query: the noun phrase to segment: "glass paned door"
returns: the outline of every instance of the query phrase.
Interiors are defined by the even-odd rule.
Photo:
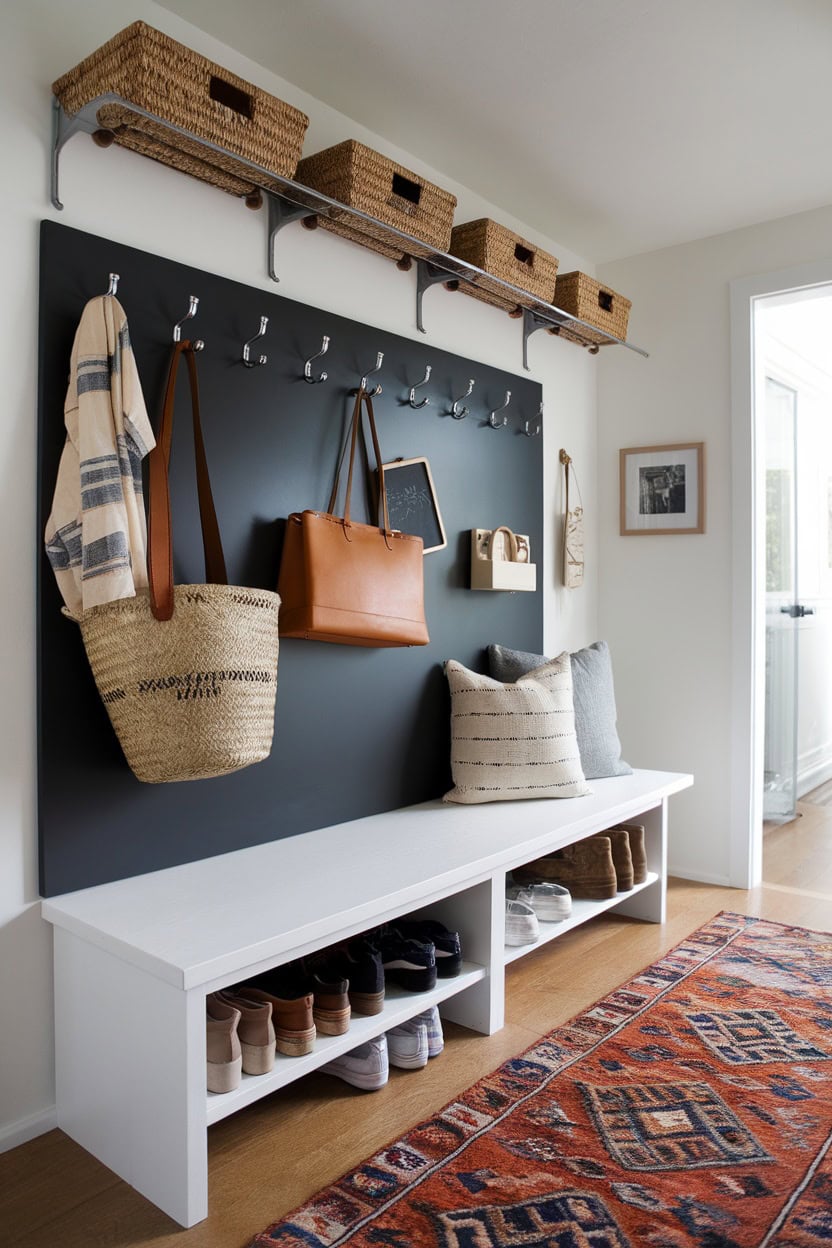
[[[795,817],[797,796],[797,710],[799,630],[797,626],[798,581],[797,482],[797,392],[781,382],[766,376],[764,390],[766,543],[766,695],[763,816],[765,820],[783,821]]]

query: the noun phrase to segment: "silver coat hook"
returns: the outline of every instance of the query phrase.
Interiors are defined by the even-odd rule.
[[[504,414],[501,420],[494,420],[499,412],[505,412],[509,405],[511,400],[511,391],[507,390],[505,396],[505,400],[503,404],[491,412],[489,419],[489,423],[492,428],[497,429],[504,427],[507,423],[507,414]]]
[[[431,372],[431,365],[426,365],[425,370],[425,374],[422,380],[411,387],[409,394],[409,400],[410,406],[414,409],[420,409],[430,404],[430,399],[428,395],[420,402],[416,402],[415,397],[415,392],[417,388],[426,384],[430,380]]]
[[[318,377],[312,377],[311,366],[314,360],[323,356],[327,353],[330,342],[329,336],[325,335],[322,338],[322,344],[321,349],[306,360],[304,368],[304,377],[305,381],[312,384],[326,382],[328,375],[326,371],[322,371]]]
[[[368,371],[368,374],[362,377],[360,387],[367,393],[367,397],[374,397],[382,393],[382,385],[377,385],[371,390],[367,390],[367,383],[368,377],[380,370],[384,356],[384,352],[378,352],[376,364],[374,368]]]
[[[260,321],[260,327],[258,333],[245,342],[242,351],[242,360],[246,367],[252,368],[258,365],[266,365],[268,356],[261,354],[257,360],[251,360],[250,349],[252,344],[265,335],[269,320],[268,316],[261,316]]]
[[[469,379],[468,386],[464,394],[454,401],[450,413],[452,417],[458,420],[464,419],[469,413],[468,406],[460,408],[460,404],[471,395],[475,384],[475,379]]]
[[[537,414],[538,421],[534,430],[530,430],[530,420],[525,420],[523,432],[529,437],[535,437],[540,435],[542,427],[543,411],[543,402],[541,399]]]
[[[190,294],[188,312],[175,324],[173,332],[173,341],[178,343],[181,339],[181,327],[186,321],[195,317],[199,304],[199,297]],[[204,347],[204,342],[200,339],[196,339],[192,344],[194,351],[201,351]]]
[[[118,286],[120,279],[120,275],[116,273],[109,273],[109,286],[106,295],[115,297],[117,294]]]

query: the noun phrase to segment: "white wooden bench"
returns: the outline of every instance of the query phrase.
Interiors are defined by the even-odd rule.
[[[665,918],[667,798],[693,784],[690,775],[640,770],[631,776],[592,781],[592,795],[573,799],[462,806],[429,802],[43,901],[42,914],[54,927],[57,1109],[59,1127],[184,1227],[207,1216],[207,1127],[437,1002],[444,1017],[489,1035],[504,1024],[504,966],[538,946],[504,946],[504,890],[507,870],[621,821],[637,819],[646,825],[648,882],[608,902],[575,902],[568,921],[542,925],[541,945],[608,908],[652,922]],[[272,1074],[243,1078],[239,1089],[219,1096],[206,1093],[205,994],[400,916],[423,911],[461,932],[465,962],[460,977],[441,980],[425,995],[389,989],[382,1015],[354,1018],[346,1036],[317,1038],[313,1054],[298,1058],[278,1057]]]

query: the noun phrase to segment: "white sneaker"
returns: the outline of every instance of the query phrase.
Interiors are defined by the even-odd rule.
[[[333,1075],[358,1088],[366,1090],[376,1090],[388,1083],[389,1070],[387,1038],[382,1034],[320,1067],[321,1072]]]
[[[533,909],[539,920],[546,922],[561,922],[571,914],[571,895],[568,889],[558,883],[546,881],[539,881],[528,885],[512,885],[507,888],[507,897],[525,902]]]
[[[507,898],[505,905],[505,944],[513,946],[534,943],[539,939],[539,928],[537,916],[531,906],[523,901]]]
[[[414,1019],[391,1029],[386,1033],[389,1061],[391,1065],[404,1069],[420,1069],[427,1065],[429,1055],[427,1026],[423,1023]]]

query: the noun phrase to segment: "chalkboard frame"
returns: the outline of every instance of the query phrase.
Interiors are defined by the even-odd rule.
[[[447,545],[447,538],[429,462],[425,455],[408,458],[401,458],[383,465],[391,528],[422,537],[424,544],[424,555],[444,549]],[[427,523],[421,523],[421,515],[417,522],[406,527],[401,521],[401,514],[405,509],[402,492],[410,485],[405,476],[412,475],[416,465],[423,466],[424,484],[419,486],[428,494],[431,516]],[[394,470],[410,469],[412,474],[405,474]],[[394,479],[391,485],[391,475]]]

